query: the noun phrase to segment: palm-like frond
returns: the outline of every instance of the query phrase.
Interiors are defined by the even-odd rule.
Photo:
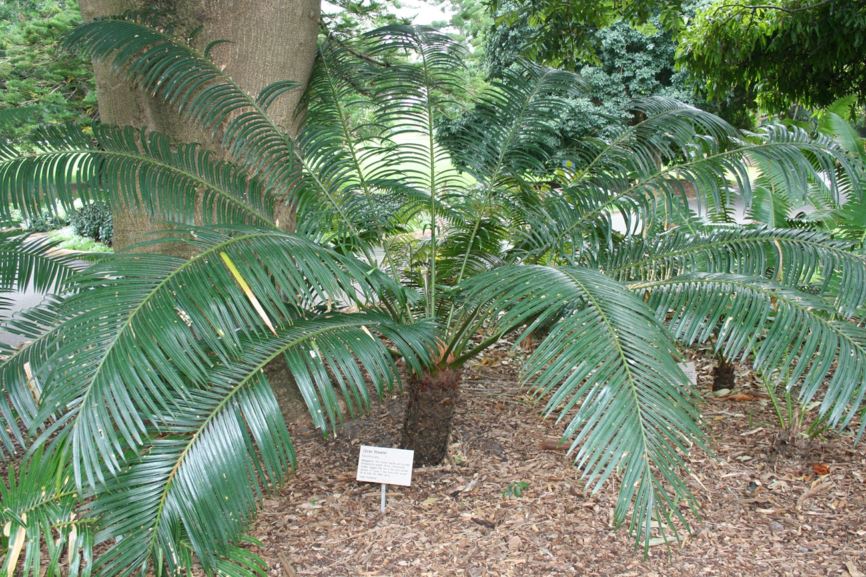
[[[574,267],[502,267],[467,282],[468,299],[485,304],[502,315],[496,323],[501,331],[532,323],[524,334],[540,323],[556,318],[549,333],[528,360],[524,372],[540,396],[549,397],[545,411],[569,420],[563,436],[571,440],[576,462],[594,491],[616,472],[622,475],[614,520],[619,525],[632,513],[630,526],[639,541],[648,539],[654,520],[669,526],[674,519],[686,523],[679,506],[682,502],[693,504],[689,490],[679,476],[685,466],[683,453],[703,438],[697,424],[698,412],[684,375],[675,360],[677,353],[666,331],[656,321],[651,310],[623,286],[595,271]]]
[[[147,92],[158,95],[206,130],[218,133],[223,147],[235,161],[243,165],[279,198],[287,198],[292,186],[294,169],[292,143],[286,134],[268,118],[264,110],[272,97],[288,87],[284,81],[264,88],[258,100],[250,96],[206,57],[190,47],[176,43],[168,36],[150,28],[132,22],[120,20],[98,20],[78,27],[65,39],[65,45],[88,57],[106,61],[124,72]]]
[[[633,238],[603,256],[598,262],[606,273],[622,281],[668,279],[689,272],[728,273],[759,278],[771,278],[790,288],[812,287],[818,292],[829,294],[841,314],[849,317],[866,302],[866,259],[851,251],[851,242],[835,240],[825,232],[761,227],[721,226],[704,228],[692,233],[675,230],[665,235],[647,240]]]
[[[866,390],[866,331],[852,323],[835,319],[833,309],[818,297],[788,288],[768,280],[723,273],[689,273],[670,279],[632,283],[631,288],[648,294],[648,304],[656,309],[657,318],[665,320],[678,340],[688,345],[705,341],[712,335],[716,335],[716,348],[728,358],[750,358],[756,370],[790,388],[799,387],[801,401],[808,404],[821,392],[823,396],[819,411],[832,425],[847,426],[861,409]]]
[[[368,216],[376,214],[375,208],[377,189],[380,182],[388,183],[395,175],[394,167],[380,153],[382,127],[373,125],[361,127],[355,125],[352,110],[368,106],[366,99],[357,93],[354,83],[365,63],[344,48],[341,42],[329,40],[319,44],[317,65],[314,69],[304,97],[306,107],[304,128],[299,139],[307,164],[320,179],[335,188],[333,194],[340,201],[337,205],[356,226],[378,232],[385,226],[382,222],[366,222],[359,218],[360,214]],[[309,198],[300,198],[299,211],[314,214],[321,209],[321,199],[314,187],[309,187]],[[329,232],[344,225],[344,219],[333,219],[323,224]],[[333,206],[325,205],[326,210],[334,210]]]
[[[783,228],[789,223],[789,216],[793,206],[792,200],[784,189],[779,188],[770,180],[765,180],[761,182],[757,182],[752,192],[752,197],[748,211],[749,220],[765,224],[772,228]]]
[[[506,216],[496,209],[501,208],[502,203],[490,201],[484,196],[468,199],[466,203],[454,208],[464,217],[446,230],[438,250],[440,283],[447,286],[457,284],[463,279],[490,269],[503,262],[502,256],[503,248],[507,243],[511,232]]]
[[[46,238],[33,238],[19,232],[0,231],[0,292],[32,290],[43,294],[52,291],[57,291],[68,278],[83,268],[80,259],[71,255],[59,253],[56,249],[58,244]]]
[[[522,61],[506,73],[504,77],[483,93],[472,112],[475,122],[451,137],[450,147],[458,157],[459,162],[477,183],[476,187],[464,191],[459,202],[451,202],[459,218],[453,218],[453,229],[442,244],[442,277],[458,285],[463,278],[489,268],[500,260],[506,240],[525,207],[525,199],[520,199],[532,186],[531,179],[543,177],[550,169],[549,163],[557,153],[553,146],[558,141],[556,124],[552,120],[568,106],[564,98],[572,94],[582,85],[575,74],[546,68]]]
[[[724,210],[733,191],[750,199],[752,193],[751,166],[772,166],[782,185],[795,197],[806,197],[814,182],[824,177],[831,191],[839,197],[853,186],[857,177],[843,151],[824,138],[811,138],[802,130],[771,126],[744,137],[715,116],[661,97],[638,102],[637,110],[647,118],[635,126],[625,128],[620,136],[609,141],[588,141],[584,150],[579,151],[578,169],[574,178],[552,202],[542,206],[533,226],[520,241],[527,258],[536,259],[553,258],[573,261],[585,242],[592,241],[601,229],[601,240],[608,241],[614,215],[620,215],[624,223],[623,232],[634,233],[643,229],[666,204],[677,203],[683,206],[692,194],[702,203],[719,211]]]
[[[110,200],[124,206],[142,206],[162,221],[193,223],[197,216],[203,223],[273,225],[273,199],[256,179],[250,179],[244,170],[215,158],[214,154],[192,144],[173,144],[163,136],[134,129],[95,125],[91,134],[74,127],[47,129],[40,136],[38,150],[29,152],[10,149],[0,153],[0,217],[7,216],[10,207],[16,207],[26,216],[38,214],[46,207],[52,209],[58,203],[71,212],[74,200]]]
[[[831,223],[843,237],[859,242],[862,247],[866,241],[866,207],[866,187],[862,187],[860,192],[855,194],[849,201],[834,211]]]
[[[192,391],[164,413],[154,416],[155,435],[147,452],[109,484],[105,493],[97,499],[92,510],[105,524],[97,541],[125,536],[98,559],[97,568],[108,575],[121,575],[166,565],[173,571],[186,541],[207,571],[217,569],[219,552],[238,539],[255,509],[255,502],[262,492],[280,482],[296,458],[277,401],[261,369],[281,354],[287,355],[288,365],[310,407],[315,423],[325,426],[324,413],[333,418],[338,405],[328,369],[342,389],[344,399],[365,406],[368,401],[364,370],[371,375],[372,384],[380,395],[396,375],[396,368],[376,333],[390,339],[417,370],[433,345],[432,334],[423,327],[404,327],[384,316],[352,314],[301,320],[279,330],[276,338],[255,337],[244,340],[243,356],[210,371],[206,388]]]
[[[0,441],[9,453],[26,444],[69,452],[70,486],[92,490],[85,512],[100,522],[98,573],[190,572],[197,561],[207,573],[262,574],[258,559],[239,545],[260,493],[282,480],[295,455],[263,366],[284,356],[317,427],[330,431],[340,418],[340,404],[355,412],[397,381],[393,353],[419,372],[439,350],[433,332],[449,340],[439,362],[459,365],[510,330],[552,323],[549,334],[526,364],[526,378],[566,424],[565,434],[591,489],[620,476],[615,521],[628,519],[638,539],[648,539],[653,529],[688,526],[680,505],[693,501],[681,476],[688,448],[701,441],[696,409],[664,322],[688,345],[716,335],[719,349],[729,356],[751,355],[758,370],[800,389],[804,401],[823,394],[827,419],[844,426],[859,409],[864,392],[863,331],[838,319],[861,310],[866,298],[866,267],[847,245],[816,232],[706,228],[688,208],[693,197],[724,218],[736,193],[753,200],[770,188],[784,188],[792,200],[818,192],[837,206],[861,179],[841,148],[796,130],[773,126],[745,136],[714,116],[663,98],[638,102],[634,122],[612,140],[588,139],[557,169],[552,118],[578,83],[574,76],[524,63],[485,93],[476,109],[484,128],[456,136],[469,178],[455,172],[435,130],[460,85],[461,49],[444,35],[426,28],[390,26],[366,35],[356,43],[325,41],[306,97],[308,116],[297,138],[267,118],[268,105],[295,85],[281,80],[251,97],[202,53],[129,21],[99,21],[80,27],[68,40],[86,55],[109,62],[213,135],[232,165],[193,145],[174,145],[159,135],[101,127],[89,133],[68,129],[47,132],[33,153],[0,142],[0,220],[11,203],[28,214],[80,196],[141,205],[161,220],[187,225],[176,231],[193,255],[188,259],[146,254],[122,254],[74,275],[39,254],[0,256],[0,282],[64,282],[65,298],[19,317],[11,325],[34,341],[0,363]],[[333,251],[302,236],[276,232],[272,207],[279,202],[297,203],[304,230],[338,248]],[[425,219],[430,238],[416,238],[402,263],[390,250],[410,219]],[[424,291],[426,323],[404,325],[392,318],[412,318],[411,295],[396,282],[404,275]],[[355,125],[355,106],[372,108],[369,125]],[[382,273],[373,247],[382,244],[390,277]],[[566,266],[501,266],[505,262],[543,262]],[[844,367],[821,389],[831,363]],[[365,313],[340,314],[350,303]],[[364,253],[366,265],[343,253]],[[198,221],[221,227],[188,227]],[[755,169],[761,191],[752,190]]]
[[[382,341],[372,336],[371,330],[378,332],[396,346],[401,358],[406,361],[412,371],[421,372],[428,362],[435,345],[433,327],[425,323],[413,325],[397,325],[386,317],[371,315],[352,315],[345,317],[320,319],[321,325],[311,324],[315,330],[308,330],[303,344],[293,345],[290,349],[281,339],[265,344],[266,350],[283,350],[287,364],[306,403],[315,425],[325,431],[334,426],[340,417],[340,407],[337,401],[338,395],[343,399],[350,414],[367,409],[370,401],[368,391],[370,385],[380,394],[393,386],[399,377],[388,350]]]
[[[0,483],[0,501],[3,505],[0,515],[2,553],[0,569],[4,575],[19,575],[27,577],[89,576],[92,564],[93,520],[80,517],[77,512],[79,500],[75,485],[65,471],[66,462],[62,453],[46,454],[38,450],[31,458],[20,465],[17,472],[10,466],[7,484]]]
[[[558,142],[558,127],[554,119],[569,108],[566,98],[578,92],[582,86],[579,77],[573,73],[542,67],[526,61],[520,61],[482,93],[472,111],[473,122],[459,130],[451,138],[451,146],[461,163],[478,182],[489,187],[502,186],[501,179],[522,179],[529,175],[542,175],[550,170],[549,163],[554,156],[562,156],[564,151],[555,149]]]
[[[833,105],[829,110],[822,113],[819,119],[819,129],[840,145],[854,161],[855,165],[861,172],[859,186],[853,187],[845,203],[837,203],[829,213],[820,215],[827,226],[832,228],[842,235],[859,243],[862,249],[866,227],[866,185],[864,185],[863,172],[866,165],[866,149],[860,136],[857,131],[841,114],[850,109],[851,102],[843,99]]]
[[[315,169],[323,165],[310,166],[292,137],[272,121],[266,113],[267,105],[279,94],[291,88],[291,83],[282,80],[265,87],[257,98],[253,98],[203,54],[188,46],[178,44],[166,35],[135,23],[119,20],[100,20],[80,26],[67,39],[67,44],[89,57],[109,61],[148,92],[158,95],[197,125],[214,134],[230,158],[242,166],[262,184],[272,198],[294,204],[299,201],[299,190],[308,185],[337,214],[357,245],[367,249],[359,231],[341,203],[340,184],[318,174]],[[370,264],[374,263],[373,254],[365,249],[365,255]]]
[[[351,258],[343,257],[307,240],[273,230],[240,229],[231,235],[201,229],[192,243],[198,252],[189,260],[157,255],[129,255],[95,267],[77,282],[82,290],[63,303],[64,309],[80,312],[65,323],[56,338],[62,343],[49,362],[42,365],[36,373],[44,391],[42,419],[61,411],[64,435],[71,439],[76,482],[102,483],[107,473],[115,474],[120,468],[125,448],[139,446],[143,441],[147,416],[170,410],[172,400],[190,386],[204,386],[213,361],[236,357],[243,337],[262,329],[264,325],[288,322],[316,306],[331,306],[368,299],[384,288],[378,273],[371,273]],[[238,282],[234,272],[240,273],[256,302]],[[234,263],[235,272],[224,260]]]
[[[42,423],[38,418],[40,401],[42,400],[43,385],[38,376],[38,371],[62,345],[56,338],[61,325],[67,319],[60,310],[60,305],[56,299],[48,299],[36,307],[19,313],[13,318],[0,324],[4,332],[25,340],[25,345],[6,351],[0,362],[0,455],[11,457],[30,445],[29,435],[40,432]]]
[[[142,573],[165,564],[172,574],[179,570],[177,559],[182,557],[183,542],[187,541],[206,570],[213,571],[218,553],[237,538],[250,519],[258,494],[272,483],[279,483],[294,460],[294,453],[275,398],[260,370],[239,384],[217,376],[209,389],[191,392],[182,403],[176,403],[158,428],[160,436],[150,441],[148,451],[116,478],[111,480],[94,505],[93,513],[101,518],[103,528],[98,541],[123,537],[96,561],[99,574],[114,575]]]
[[[386,128],[385,135],[389,140],[401,142],[392,161],[401,164],[405,186],[420,191],[430,199],[426,208],[431,239],[426,275],[426,316],[433,317],[436,312],[438,229],[437,217],[442,213],[441,205],[460,188],[461,180],[456,170],[451,166],[448,151],[436,140],[435,131],[444,107],[449,100],[449,93],[459,92],[462,48],[445,35],[428,28],[405,26],[387,26],[366,34],[364,39],[369,45],[371,54],[385,58],[398,54],[407,56],[409,61],[394,61],[371,80],[375,98],[377,119]]]
[[[863,140],[853,125],[845,119],[843,110],[850,110],[851,102],[843,102],[839,101],[839,106],[831,106],[828,110],[821,112],[819,120],[819,130],[823,133],[832,138],[850,155],[854,158],[866,159],[866,148],[863,143]]]

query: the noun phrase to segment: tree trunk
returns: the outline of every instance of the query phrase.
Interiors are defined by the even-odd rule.
[[[138,0],[79,0],[84,20],[118,15],[143,8],[153,8],[172,23],[179,36],[187,36],[196,29],[194,44],[200,50],[215,40],[229,40],[212,48],[211,57],[244,90],[255,96],[265,86],[278,80],[295,80],[303,87],[308,81],[315,60],[321,0],[161,0],[157,3]],[[196,142],[223,156],[219,146],[220,134],[212,135],[189,122],[161,100],[137,89],[123,74],[112,71],[110,65],[94,63],[100,121],[108,124],[139,127],[160,132],[179,142]],[[161,227],[145,211],[133,206],[112,205],[115,249],[122,249],[149,239]],[[268,373],[284,413],[290,417],[303,410],[303,400],[281,358],[268,367]],[[269,107],[268,114],[277,125],[294,135],[299,129],[298,118],[295,114],[302,92],[300,88],[282,96]],[[294,216],[284,203],[275,212],[280,228],[294,231]],[[159,247],[182,256],[188,256],[187,252],[176,247]]]
[[[321,0],[268,0],[264,1],[224,0],[163,0],[155,5],[137,0],[80,0],[84,20],[116,15],[148,6],[164,11],[181,34],[200,28],[195,37],[195,45],[200,48],[215,40],[230,41],[214,47],[210,56],[244,89],[254,96],[266,85],[279,80],[295,80],[303,86],[308,82],[315,56]],[[125,77],[112,71],[109,66],[96,63],[95,70],[98,104],[101,122],[123,126],[128,125],[161,132],[180,142],[197,142],[219,153],[218,140],[183,119],[159,99],[135,89]],[[149,238],[149,234],[159,228],[145,212],[129,206],[113,206],[115,248],[122,248]],[[297,132],[298,122],[295,113],[303,90],[299,89],[283,96],[269,108],[269,115],[280,126],[293,134]],[[282,229],[294,230],[293,214],[277,212]]]
[[[419,467],[435,465],[443,461],[447,453],[448,445],[462,374],[460,369],[444,368],[432,373],[409,377],[409,399],[405,418],[401,444],[402,448],[414,450],[414,466]]]
[[[733,390],[735,383],[735,368],[733,364],[726,361],[720,354],[717,358],[717,363],[713,371],[712,391],[729,390]]]

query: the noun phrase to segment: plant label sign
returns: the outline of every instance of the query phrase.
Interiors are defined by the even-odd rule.
[[[356,477],[357,481],[407,486],[411,485],[414,451],[408,450],[361,445],[360,450]]]

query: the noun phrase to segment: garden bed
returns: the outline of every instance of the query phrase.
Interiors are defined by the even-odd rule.
[[[692,454],[690,483],[703,508],[694,533],[678,544],[653,546],[645,560],[626,534],[609,526],[615,493],[609,489],[597,496],[585,497],[579,473],[556,442],[556,423],[538,418],[538,408],[517,384],[515,360],[500,351],[469,367],[457,413],[448,464],[415,471],[412,488],[390,487],[386,515],[379,513],[379,486],[354,481],[359,444],[395,446],[398,441],[405,399],[397,395],[378,405],[368,417],[347,423],[336,437],[326,440],[302,423],[293,427],[299,461],[298,471],[277,494],[267,497],[253,530],[273,576],[377,576],[693,576],[700,575],[741,577],[825,575],[861,577],[866,570],[866,453],[846,436],[780,446],[778,425],[768,399],[741,375],[737,396],[718,400],[707,393],[703,408],[715,459],[699,453]],[[710,365],[698,358],[699,387],[709,391]]]

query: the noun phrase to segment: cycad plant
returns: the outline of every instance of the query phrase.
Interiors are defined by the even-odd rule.
[[[285,478],[296,457],[263,367],[283,356],[318,428],[334,432],[343,405],[352,414],[398,380],[398,360],[409,375],[409,402],[403,439],[421,466],[443,459],[463,365],[509,333],[546,335],[523,367],[526,381],[565,425],[563,433],[591,491],[614,479],[619,487],[615,521],[626,521],[641,544],[658,531],[686,529],[693,498],[683,478],[689,449],[702,443],[696,394],[678,365],[678,346],[709,341],[728,358],[750,358],[756,370],[798,391],[803,402],[822,397],[821,411],[842,428],[860,411],[866,376],[866,334],[851,321],[866,298],[866,265],[847,246],[820,233],[708,227],[689,214],[686,190],[721,208],[737,190],[748,191],[751,166],[770,166],[787,187],[801,189],[821,181],[836,195],[852,186],[853,173],[834,146],[776,126],[745,136],[710,114],[661,98],[636,103],[635,123],[611,140],[588,140],[573,150],[555,150],[549,121],[580,80],[570,74],[521,63],[474,104],[484,122],[455,136],[464,173],[456,172],[436,138],[436,126],[460,93],[460,48],[430,29],[390,26],[353,41],[326,39],[304,101],[306,121],[297,138],[282,132],[267,116],[268,105],[295,84],[280,81],[252,98],[205,56],[153,30],[125,21],[100,21],[83,26],[68,40],[88,56],[108,61],[215,135],[224,149],[218,154],[141,131],[103,126],[48,129],[31,153],[6,144],[0,153],[0,214],[14,207],[28,214],[82,197],[141,207],[172,227],[153,241],[187,247],[170,255],[132,250],[98,260],[81,272],[40,244],[3,236],[1,281],[53,286],[54,298],[6,324],[31,340],[3,360],[0,440],[8,454],[26,455],[3,491],[4,571],[55,575],[62,567],[102,575],[184,573],[198,564],[207,574],[262,574],[262,563],[245,546],[244,532],[260,494]],[[274,208],[290,201],[300,227],[292,234],[276,228]]]

